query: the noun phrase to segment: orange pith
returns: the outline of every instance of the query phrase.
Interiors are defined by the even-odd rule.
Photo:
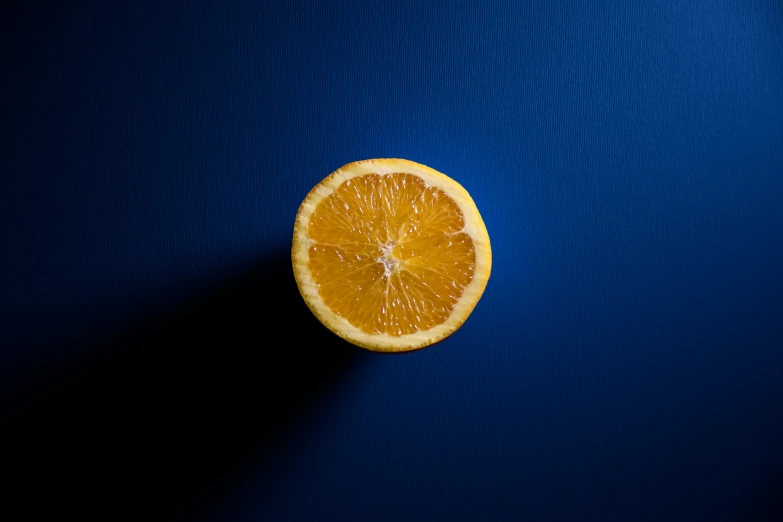
[[[401,336],[429,329],[446,321],[474,275],[476,256],[473,240],[464,230],[464,217],[458,205],[443,190],[427,185],[419,176],[403,173],[359,175],[344,182],[315,208],[306,228],[311,242],[308,251],[308,265],[320,297],[331,310],[364,333]]]

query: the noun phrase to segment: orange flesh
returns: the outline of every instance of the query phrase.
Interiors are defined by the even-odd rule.
[[[316,207],[308,225],[308,235],[313,242],[309,249],[309,267],[321,297],[327,306],[364,333],[400,336],[431,328],[446,321],[474,274],[475,252],[471,237],[463,231],[464,219],[460,208],[444,191],[427,185],[416,175],[396,173],[383,175],[367,174],[345,181]]]

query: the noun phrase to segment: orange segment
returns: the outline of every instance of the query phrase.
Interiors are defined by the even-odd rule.
[[[332,174],[314,188],[302,204],[295,229],[292,257],[300,291],[314,313],[326,326],[353,343],[375,350],[399,351],[426,346],[448,335],[460,326],[477,302],[486,284],[491,266],[491,252],[484,224],[467,192],[451,179],[427,167],[403,160],[372,160],[348,165]]]
[[[311,218],[308,228],[310,238],[315,241],[335,244],[354,243],[369,243],[377,245],[384,243],[387,238],[387,229],[382,201],[382,178],[377,175],[365,175],[345,182],[333,193],[320,203],[318,208]]]

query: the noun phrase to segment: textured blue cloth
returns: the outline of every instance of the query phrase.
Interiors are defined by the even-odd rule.
[[[52,3],[18,0],[2,7],[2,128],[0,177],[0,371],[4,428],[22,465],[11,468],[14,484],[35,493],[41,505],[113,519],[132,510],[144,519],[334,521],[763,521],[783,518],[783,3],[778,0],[394,2],[194,1]],[[312,318],[295,290],[288,258],[296,208],[312,186],[346,162],[376,157],[402,157],[429,165],[458,180],[472,195],[491,233],[494,269],[484,296],[462,330],[433,348],[401,356],[371,355],[338,341]],[[263,331],[283,327],[291,340],[268,340]]]

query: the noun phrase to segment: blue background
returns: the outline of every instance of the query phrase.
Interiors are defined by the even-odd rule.
[[[7,501],[36,495],[25,509],[50,508],[110,519],[130,513],[148,519],[400,521],[782,520],[783,503],[783,3],[776,0],[657,1],[337,2],[44,2],[32,0],[2,7],[2,82],[0,316],[2,403],[6,471],[20,494],[7,492]],[[344,163],[374,157],[402,157],[421,162],[454,177],[472,193],[491,235],[495,266],[484,296],[463,329],[433,348],[400,356],[372,355],[339,341],[312,318],[295,290],[288,257],[296,207],[314,184]]]

